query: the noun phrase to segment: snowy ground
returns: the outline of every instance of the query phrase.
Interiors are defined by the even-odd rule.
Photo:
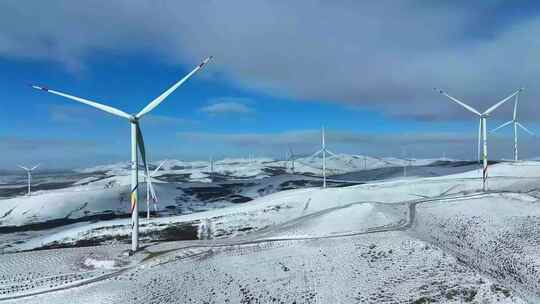
[[[0,233],[33,230],[41,230],[79,222],[113,219],[128,216],[130,205],[129,201],[130,171],[127,163],[121,163],[78,170],[74,172],[57,172],[56,180],[54,173],[35,173],[32,196],[25,196],[26,188],[24,176],[16,175],[5,176],[0,187],[0,206]],[[322,182],[320,176],[320,158],[297,159],[293,174],[290,163],[263,158],[250,160],[240,159],[228,159],[215,162],[212,173],[208,162],[186,162],[170,160],[154,175],[153,182],[160,199],[153,211],[161,215],[180,215],[226,207],[284,190],[320,186]],[[328,159],[330,173],[345,173],[350,172],[350,176],[336,174],[330,177],[329,186],[342,186],[374,180],[401,177],[403,168],[399,167],[386,167],[390,165],[399,165],[403,163],[396,159],[387,160],[357,156],[341,155]],[[410,176],[435,176],[448,173],[449,168],[424,166],[435,160],[415,160],[416,167],[409,167]],[[141,191],[141,209],[144,213],[147,208],[145,191]],[[464,172],[471,166],[459,166],[451,172]],[[140,188],[145,189],[145,178],[140,176]],[[154,162],[151,169],[157,167],[160,162]],[[362,166],[369,169],[359,170]],[[306,166],[300,163],[311,164]]]
[[[125,255],[129,233],[129,219],[123,219],[75,224],[43,234],[35,231],[24,243],[11,242],[6,254],[0,255],[0,299],[21,303],[119,303],[350,303],[537,303],[540,299],[538,272],[540,268],[540,206],[539,201],[540,163],[523,162],[518,164],[500,163],[490,167],[489,193],[482,193],[478,170],[463,171],[441,167],[449,175],[430,177],[404,177],[339,188],[304,188],[265,194],[250,202],[201,212],[142,220],[144,249],[132,257]],[[104,245],[23,252],[16,251],[47,247],[73,246],[79,242]],[[158,242],[179,235],[190,240]],[[243,196],[259,192],[245,187]]]

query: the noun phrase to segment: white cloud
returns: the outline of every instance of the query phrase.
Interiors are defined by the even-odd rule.
[[[89,125],[94,124],[100,121],[111,120],[119,121],[118,118],[101,112],[101,111],[86,106],[64,105],[53,105],[48,108],[50,122],[68,124],[76,124]],[[189,119],[170,116],[151,114],[149,114],[144,117],[143,122],[144,126],[176,126],[180,127],[185,126],[194,126],[198,124],[197,121]]]
[[[230,114],[245,114],[254,112],[254,110],[246,105],[245,104],[233,101],[221,101],[223,102],[218,102],[201,108],[201,111],[211,115]]]
[[[308,100],[324,100],[372,108],[390,115],[420,120],[464,119],[468,114],[433,91],[432,87],[441,87],[479,108],[486,108],[522,85],[528,89],[522,96],[522,119],[535,119],[540,113],[533,101],[540,99],[540,67],[534,64],[540,57],[540,40],[531,38],[540,35],[540,17],[531,14],[516,21],[493,22],[507,10],[501,1],[477,2],[458,1],[448,2],[389,1],[268,1],[262,0],[235,2],[213,0],[192,2],[131,0],[81,2],[65,0],[51,0],[35,10],[35,3],[15,0],[0,1],[0,57],[45,60],[59,62],[71,68],[84,68],[86,59],[96,52],[122,54],[150,54],[173,64],[195,64],[206,55],[215,55],[215,60],[200,77],[223,77],[245,87],[258,89],[268,94]],[[502,108],[496,115],[510,115],[510,106]]]

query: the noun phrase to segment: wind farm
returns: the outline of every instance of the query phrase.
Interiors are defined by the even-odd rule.
[[[478,138],[478,152],[480,157],[480,148],[482,145],[482,150],[481,157],[483,166],[482,173],[482,187],[483,191],[487,191],[488,173],[487,131],[487,119],[492,112],[513,97],[518,95],[523,89],[521,87],[520,89],[495,104],[482,113],[478,111],[472,107],[449,95],[445,91],[439,90],[440,93],[456,103],[462,106],[466,109],[479,117]]]
[[[111,2],[96,4],[59,0],[37,8],[29,3],[8,0],[0,4],[0,114],[0,302],[41,304],[140,303],[348,303],[538,303],[540,299],[540,179],[539,118],[540,72],[535,65],[540,48],[533,38],[540,30],[540,5],[533,3],[509,5],[499,3],[319,2],[173,2]]]

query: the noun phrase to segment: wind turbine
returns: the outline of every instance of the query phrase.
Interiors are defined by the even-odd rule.
[[[20,168],[26,171],[27,173],[27,196],[31,196],[31,179],[32,177],[31,172],[40,166],[40,164],[38,164],[31,168],[30,168],[20,165],[16,165]]]
[[[517,116],[517,108],[518,104],[519,94],[517,94],[515,100],[514,105],[513,116],[512,120],[508,121],[509,122],[504,123],[491,131],[492,132],[494,132],[508,125],[513,124],[514,128],[514,161],[518,161],[518,133],[517,131],[518,127],[519,127],[526,132],[533,136],[535,136],[535,134],[529,130],[518,121]]]
[[[106,112],[126,119],[130,122],[131,128],[131,196],[132,240],[132,252],[138,251],[139,241],[138,232],[139,228],[138,205],[138,152],[140,152],[146,174],[148,170],[146,159],[144,143],[139,123],[140,119],[155,108],[161,103],[181,85],[204,66],[213,57],[208,57],[200,64],[184,77],[151,102],[138,113],[133,115],[110,106],[67,94],[40,86],[34,85],[33,88],[71,99],[96,108]]]
[[[483,184],[482,188],[485,192],[487,189],[488,170],[487,139],[487,119],[493,111],[504,103],[509,100],[523,90],[523,88],[520,88],[509,96],[503,99],[492,106],[482,113],[478,111],[470,106],[451,96],[442,90],[438,92],[447,97],[451,100],[462,106],[469,111],[479,116],[479,122],[478,143],[479,149],[481,141],[483,142],[483,151],[482,155],[483,165],[483,178],[482,176]]]
[[[403,166],[403,176],[406,177],[407,175],[407,167],[410,167],[413,160],[413,159],[407,157],[407,150],[404,148],[402,148],[402,151],[403,159],[405,162]]]
[[[363,169],[366,170],[367,166],[367,158],[365,154],[363,157]]]
[[[322,154],[323,162],[322,161],[323,181],[323,188],[326,188],[326,155],[327,153],[331,155],[332,156],[336,157],[336,154],[335,154],[326,148],[325,137],[325,129],[323,125],[321,132],[321,142],[322,148],[311,156],[311,158],[318,156],[316,155]]]
[[[147,175],[145,175],[146,183],[146,195],[147,215],[147,219],[150,219],[150,200],[151,198],[154,204],[154,209],[157,213],[158,209],[157,206],[158,198],[156,193],[152,184],[152,179],[159,170],[167,161],[168,160],[164,160],[152,173],[149,173],[148,169],[144,170]]]
[[[295,172],[295,156],[293,152],[292,148],[289,144],[289,156],[288,161],[290,162],[291,166],[291,173],[294,174]]]

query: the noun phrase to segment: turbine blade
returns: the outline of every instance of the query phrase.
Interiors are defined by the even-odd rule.
[[[520,123],[518,121],[517,125],[521,128],[528,133],[533,136],[535,136],[535,134],[531,131],[529,130],[524,126]]]
[[[507,97],[503,99],[491,107],[482,114],[489,114],[501,105],[512,98],[513,97],[520,92],[521,92],[522,89],[521,88],[519,89]]]
[[[32,171],[40,166],[41,164],[40,163],[36,165],[29,170]]]
[[[337,155],[331,151],[327,149],[326,148],[326,152],[332,156],[335,157],[337,157]]]
[[[310,157],[310,158],[314,158],[315,157],[324,151],[322,150],[320,150],[316,152],[311,156]]]
[[[29,171],[31,171],[26,167],[21,165],[17,165],[18,167],[24,170]]]
[[[516,120],[517,116],[517,109],[519,97],[519,93],[518,95],[517,93],[514,105],[513,118],[514,122]]]
[[[468,105],[453,97],[449,95],[445,92],[441,90],[438,92],[455,102],[462,106],[471,112],[480,116],[481,114],[480,112]]]
[[[162,161],[158,167],[151,173],[151,176],[154,176],[168,160],[163,160],[165,161]]]
[[[211,60],[212,56],[203,60],[201,64],[200,64],[189,73],[183,78],[177,82],[171,87],[151,102],[136,115],[137,118],[139,118],[151,111],[167,98],[171,94],[181,85],[186,81],[194,74],[198,71],[203,68],[203,66]]]
[[[494,132],[502,128],[503,128],[508,125],[512,123],[513,123],[513,121],[509,121],[505,123],[504,123],[492,130],[489,132]]]
[[[158,202],[158,198],[154,187],[151,181],[151,177],[149,180],[149,184],[151,197],[155,204],[156,203]]]
[[[143,162],[145,177],[146,175],[149,180],[148,166],[146,160],[146,155],[144,141],[140,127],[138,121],[136,124],[137,141],[137,145]]]
[[[131,120],[131,115],[128,114],[116,108],[99,103],[71,95],[39,86],[33,86],[33,88],[47,92],[80,102],[84,104],[88,105],[101,110],[117,116],[123,117]]]

